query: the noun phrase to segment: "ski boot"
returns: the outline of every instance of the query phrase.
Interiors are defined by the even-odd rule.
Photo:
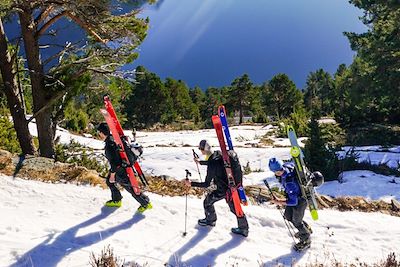
[[[311,236],[312,232],[313,233],[312,229],[308,224],[304,222],[304,224],[308,230]],[[300,232],[296,232],[294,236],[295,238],[300,239]]]
[[[143,213],[144,211],[152,209],[152,205],[150,202],[145,206],[140,206],[137,210],[138,213]]]
[[[213,227],[217,224],[216,223],[215,221],[209,221],[206,219],[199,219],[198,221],[198,225],[203,226],[209,226]]]
[[[311,239],[309,237],[308,239],[302,240],[294,245],[293,248],[295,251],[299,252],[304,250],[310,247],[311,243]]]
[[[114,207],[118,208],[121,207],[122,203],[122,201],[121,200],[117,201],[110,200],[106,202],[105,205],[107,207]]]
[[[241,235],[245,237],[249,236],[248,235],[248,229],[243,229],[238,227],[236,228],[231,228],[231,232],[235,234]]]

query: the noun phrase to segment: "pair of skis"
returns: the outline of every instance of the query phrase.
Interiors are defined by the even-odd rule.
[[[228,184],[232,199],[234,204],[235,212],[238,217],[243,217],[244,213],[242,209],[241,204],[247,205],[247,201],[242,185],[236,185],[232,170],[225,139],[228,145],[229,150],[233,151],[233,146],[226,117],[225,107],[222,104],[218,109],[218,115],[213,115],[212,120],[217,136],[221,150],[225,169],[227,174],[228,180]],[[225,133],[225,138],[223,137]]]
[[[302,195],[306,200],[313,220],[318,220],[318,212],[317,210],[318,206],[315,195],[315,191],[310,178],[309,172],[305,165],[304,160],[304,156],[300,147],[298,144],[297,137],[294,129],[292,126],[288,126],[287,131],[288,137],[291,144],[291,148],[290,153],[294,162],[298,180],[299,182]]]
[[[127,166],[124,167],[129,178],[131,184],[136,195],[140,195],[140,190],[136,176],[134,171],[132,167],[132,164],[129,160],[127,155],[124,149],[124,145],[122,139],[128,141],[128,137],[124,135],[122,127],[118,119],[109,97],[106,94],[103,98],[105,109],[100,109],[100,111],[104,117],[108,126],[109,126],[112,135],[119,149],[119,153],[123,162],[127,163]],[[138,162],[132,163],[135,170],[141,181],[144,185],[148,185],[146,178]]]

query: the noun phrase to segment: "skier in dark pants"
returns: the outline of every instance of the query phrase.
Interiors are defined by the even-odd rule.
[[[232,212],[236,215],[232,199],[227,199],[227,193],[229,189],[228,184],[228,180],[224,166],[221,152],[219,151],[212,152],[211,146],[209,144],[206,140],[202,140],[199,145],[199,149],[206,158],[206,161],[201,161],[196,158],[194,160],[202,165],[207,165],[207,175],[204,182],[192,182],[186,179],[186,185],[189,186],[205,188],[209,187],[212,181],[214,182],[216,189],[207,194],[206,198],[204,200],[204,209],[206,218],[198,220],[198,224],[202,226],[215,226],[217,218],[214,206],[214,203],[225,198]],[[233,233],[242,235],[247,237],[249,228],[246,216],[241,217],[237,217],[238,227],[231,229]]]
[[[306,207],[307,207],[307,203],[306,199],[302,197],[301,189],[296,176],[297,175],[293,165],[291,164],[283,164],[283,162],[275,158],[271,158],[269,162],[269,166],[270,170],[274,172],[276,177],[282,185],[286,194],[286,200],[280,199],[274,199],[270,201],[278,205],[286,206],[285,208],[284,217],[290,222],[291,222],[298,231],[294,236],[301,241],[298,243],[293,247],[297,250],[301,250],[306,248],[310,246],[311,242],[310,235],[312,231],[309,225],[303,220]]]
[[[141,192],[139,195],[136,195],[130,183],[129,178],[126,172],[125,168],[121,167],[122,163],[122,160],[119,154],[117,145],[114,141],[109,129],[108,125],[105,123],[101,123],[97,128],[100,137],[105,143],[105,155],[109,162],[110,166],[109,173],[107,177],[106,182],[111,191],[111,197],[112,199],[106,202],[104,206],[111,207],[120,207],[121,205],[122,196],[119,190],[116,185],[116,182],[120,184],[126,190],[141,204],[137,211],[141,213],[147,209],[151,209],[152,207],[148,197]]]

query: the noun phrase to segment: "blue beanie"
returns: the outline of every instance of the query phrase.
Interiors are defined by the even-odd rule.
[[[282,161],[275,158],[271,158],[269,161],[269,167],[272,172],[274,172],[278,171],[283,170],[283,163]]]

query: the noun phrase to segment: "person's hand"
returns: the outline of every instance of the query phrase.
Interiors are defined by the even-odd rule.
[[[191,187],[191,181],[189,179],[185,179],[184,182],[185,186],[190,187]]]
[[[273,204],[280,206],[282,206],[286,204],[286,201],[276,199],[272,199],[270,202]]]
[[[198,164],[200,161],[200,159],[196,157],[193,158],[196,164]]]
[[[111,183],[115,183],[115,173],[110,173],[109,183],[110,182]]]

